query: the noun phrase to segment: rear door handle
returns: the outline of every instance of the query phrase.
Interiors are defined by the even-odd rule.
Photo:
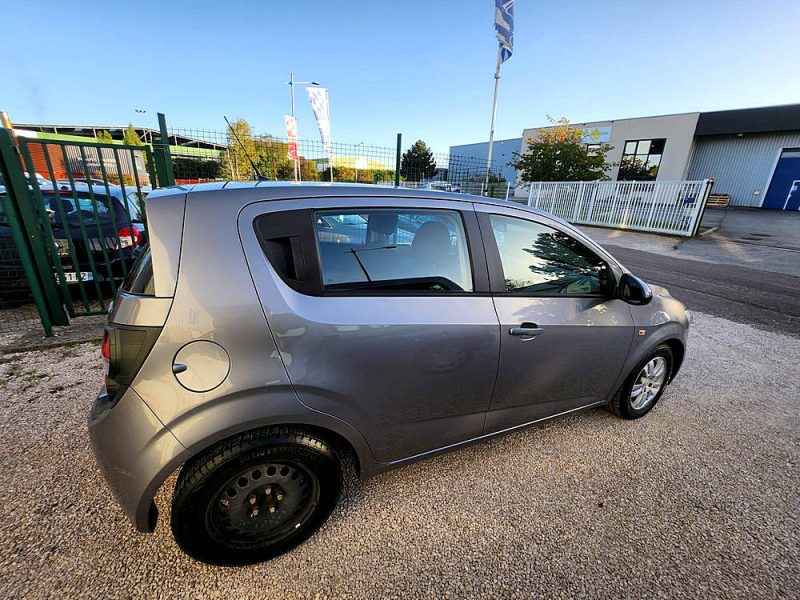
[[[509,330],[509,334],[511,335],[523,337],[532,337],[542,333],[543,329],[537,326],[537,324],[529,322],[523,322],[520,326],[516,327],[511,327]]]

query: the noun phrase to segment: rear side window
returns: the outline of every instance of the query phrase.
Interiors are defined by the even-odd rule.
[[[147,245],[142,252],[133,265],[122,287],[123,291],[134,295],[155,296],[155,292],[151,254],[149,245]]]
[[[463,220],[458,212],[446,210],[360,209],[349,211],[319,211],[313,214],[324,289],[332,291],[363,291],[470,292],[474,289],[469,255]]]

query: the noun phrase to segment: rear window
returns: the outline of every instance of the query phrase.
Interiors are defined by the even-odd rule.
[[[106,223],[114,220],[121,225],[126,222],[127,218],[118,200],[102,194],[94,193],[94,201],[89,193],[83,192],[72,193],[66,190],[58,195],[48,193],[42,195],[45,211],[55,223],[63,223],[65,219],[69,224],[79,224],[82,220],[84,224],[99,222]],[[115,214],[110,214],[113,209]]]
[[[122,290],[130,294],[146,296],[155,296],[154,282],[150,247],[147,244],[133,265],[132,268],[122,286]]]

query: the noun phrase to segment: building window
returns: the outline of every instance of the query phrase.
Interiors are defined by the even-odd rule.
[[[665,145],[666,139],[650,139],[646,140],[632,140],[626,141],[618,175],[618,180],[624,180],[647,181],[656,179]]]
[[[589,155],[596,155],[602,144],[598,143],[588,143],[584,145]]]

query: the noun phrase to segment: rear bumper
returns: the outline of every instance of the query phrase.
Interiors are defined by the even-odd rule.
[[[171,471],[187,459],[190,454],[161,422],[140,397],[129,387],[118,403],[109,409],[105,389],[100,392],[91,413],[88,426],[91,442],[98,465],[111,490],[126,515],[140,532],[153,532],[158,517],[153,498],[158,488]]]

